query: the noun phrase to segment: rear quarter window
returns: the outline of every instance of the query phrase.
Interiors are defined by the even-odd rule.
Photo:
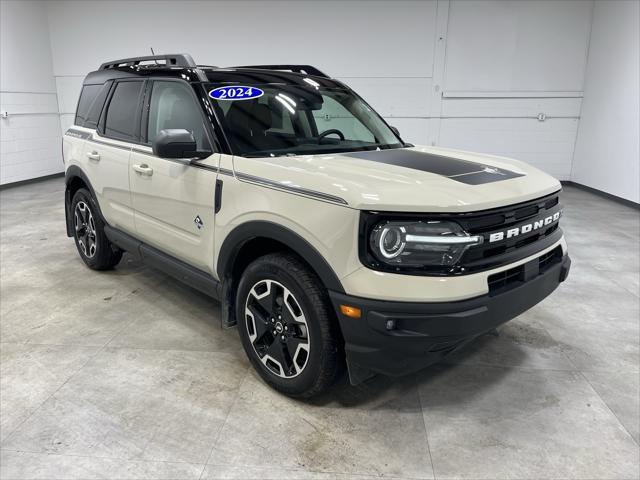
[[[89,128],[96,128],[98,123],[99,117],[103,107],[110,87],[112,82],[98,85],[87,85],[83,86],[80,96],[76,113],[74,124],[78,126],[83,126]]]

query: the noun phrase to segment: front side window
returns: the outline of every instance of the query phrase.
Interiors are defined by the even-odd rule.
[[[235,154],[250,157],[347,152],[394,148],[401,148],[403,144],[373,109],[352,92],[345,89],[331,89],[290,85],[252,85],[252,94],[258,89],[263,92],[259,97],[253,98],[209,98],[213,106]],[[216,84],[206,86],[209,92],[221,86]]]
[[[105,128],[105,136],[127,141],[133,140],[136,136],[135,129],[140,97],[142,92],[144,83],[141,81],[127,81],[117,83],[106,113]]]
[[[200,109],[188,87],[178,82],[162,81],[154,81],[149,110],[147,138],[148,143],[152,143],[160,131],[166,129],[186,129],[192,133],[197,143],[198,150],[208,149],[208,143],[205,132],[202,115]]]

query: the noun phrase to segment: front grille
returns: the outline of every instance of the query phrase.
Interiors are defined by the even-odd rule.
[[[555,221],[549,225],[534,229],[494,243],[488,241],[490,234],[494,232],[507,232],[520,226],[535,222],[557,213],[561,212],[558,193],[552,195],[520,204],[475,214],[465,214],[456,219],[466,231],[473,235],[482,235],[486,241],[481,245],[470,248],[464,255],[460,262],[467,272],[474,272],[500,265],[507,262],[501,260],[509,254],[516,255],[519,250],[528,250],[524,247],[532,246],[552,237],[557,240],[558,234],[554,235],[558,230],[558,222]],[[528,251],[526,256],[535,252]],[[514,261],[513,257],[508,261]]]
[[[539,275],[543,274],[556,264],[560,263],[562,259],[562,247],[558,246],[552,250],[525,264],[500,272],[493,274],[488,277],[489,296],[494,296],[509,290],[518,286],[529,280],[531,280]]]
[[[492,296],[510,289],[524,282],[524,266],[520,264],[520,266],[509,269],[489,276],[488,281],[490,295]]]
[[[538,258],[539,266],[539,272],[543,273],[556,264],[561,262],[563,254],[562,253],[562,248],[559,246],[554,249],[550,251]]]

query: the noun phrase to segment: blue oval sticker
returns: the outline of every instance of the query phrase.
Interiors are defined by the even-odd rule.
[[[246,100],[253,99],[261,97],[264,93],[261,89],[255,87],[243,86],[223,86],[209,91],[209,96],[214,99],[219,100],[229,100],[227,101]]]

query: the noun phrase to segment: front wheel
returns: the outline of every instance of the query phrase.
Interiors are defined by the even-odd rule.
[[[297,257],[287,254],[269,254],[254,261],[244,272],[239,284],[236,308],[239,330],[244,349],[254,367],[264,380],[275,389],[291,396],[311,397],[324,391],[334,382],[340,372],[342,365],[340,338],[326,290],[316,275]]]

